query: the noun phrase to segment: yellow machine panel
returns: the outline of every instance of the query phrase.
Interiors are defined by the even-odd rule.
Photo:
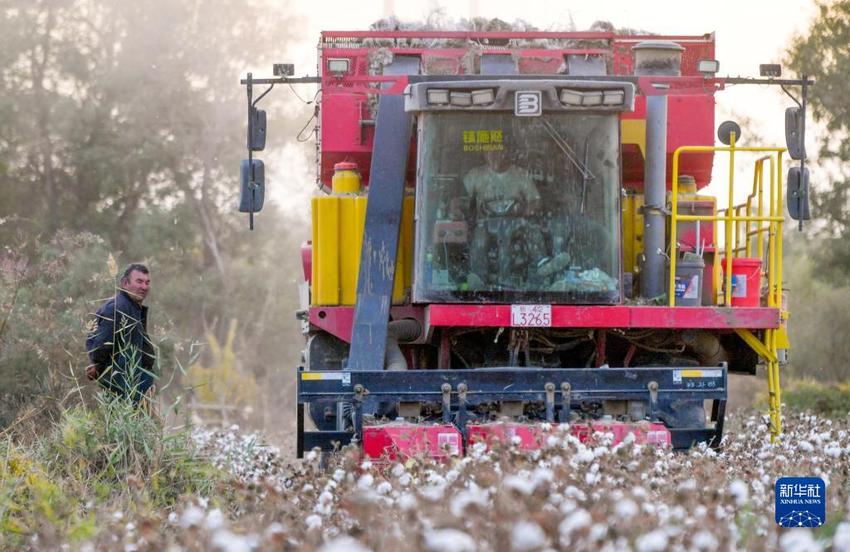
[[[644,226],[643,217],[641,210],[644,202],[644,198],[643,194],[635,193],[629,193],[622,199],[623,235],[623,267],[624,272],[638,273],[638,260],[639,256],[643,251],[643,230]]]
[[[367,196],[347,193],[312,197],[312,272],[311,304],[316,306],[355,305],[357,284],[367,202]],[[404,198],[402,223],[393,289],[393,304],[403,303],[412,282],[413,248],[413,218],[414,196],[407,193]]]

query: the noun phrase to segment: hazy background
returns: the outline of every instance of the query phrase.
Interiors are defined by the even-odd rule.
[[[525,20],[543,30],[584,30],[598,20],[659,33],[698,34],[715,31],[721,74],[756,76],[759,63],[792,61],[786,52],[795,34],[805,31],[820,14],[812,2],[718,2],[683,6],[680,2],[483,2],[367,3],[252,0],[237,3],[220,0],[130,2],[123,0],[0,0],[0,428],[26,411],[50,409],[84,397],[93,386],[79,386],[86,362],[83,346],[88,316],[114,289],[107,262],[111,254],[119,265],[146,260],[152,268],[151,333],[161,346],[163,405],[181,399],[236,407],[229,416],[287,434],[294,419],[293,382],[302,341],[294,315],[301,272],[299,245],[308,235],[308,199],[315,186],[314,142],[295,139],[313,115],[316,86],[278,87],[261,103],[268,110],[267,189],[270,200],[249,233],[246,216],[236,213],[238,161],[245,156],[246,97],[238,79],[251,70],[257,76],[270,75],[273,62],[295,62],[297,75],[315,74],[319,30],[367,29],[372,22],[392,14],[402,20],[427,20],[446,29],[469,16]],[[845,144],[846,120],[835,114],[843,99],[839,78],[839,85],[814,89],[820,123],[811,124],[809,139],[822,209],[807,235],[787,231],[786,276],[792,292],[792,364],[787,373],[834,381],[848,379],[848,298],[843,210],[824,215],[827,205],[846,205],[840,156],[828,155],[829,142]],[[792,103],[776,89],[740,87],[718,94],[718,122],[730,116],[742,122],[745,141],[761,137],[766,144],[783,144],[783,109]],[[800,44],[794,57],[796,68],[821,69],[823,41]],[[840,64],[828,70],[847,74]]]

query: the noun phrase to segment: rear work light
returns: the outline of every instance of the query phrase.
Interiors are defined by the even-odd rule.
[[[716,74],[719,70],[719,62],[716,60],[698,60],[698,72],[706,76],[710,76]]]
[[[335,74],[340,74],[347,73],[350,68],[350,60],[346,58],[330,58],[327,63],[328,71]]]

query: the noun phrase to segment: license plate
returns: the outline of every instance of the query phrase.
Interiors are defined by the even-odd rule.
[[[511,325],[514,327],[551,327],[552,323],[551,305],[511,305]]]

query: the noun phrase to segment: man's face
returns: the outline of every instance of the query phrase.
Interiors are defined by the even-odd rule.
[[[149,274],[146,274],[137,270],[132,270],[128,278],[122,281],[122,287],[137,303],[142,303],[145,299],[150,287],[150,279]]]

